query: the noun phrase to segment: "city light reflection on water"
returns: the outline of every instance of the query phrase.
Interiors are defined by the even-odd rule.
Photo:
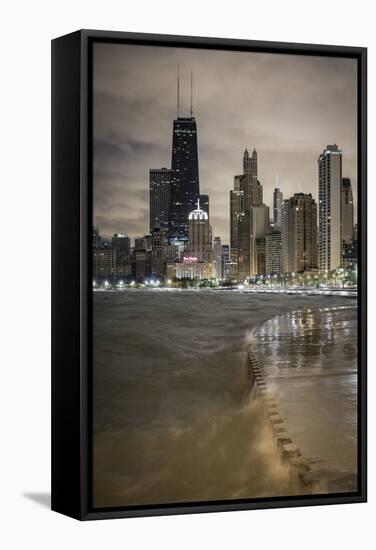
[[[346,306],[331,306],[316,308],[305,308],[274,317],[266,322],[254,333],[253,350],[258,358],[268,385],[278,396],[280,413],[289,426],[289,432],[305,457],[313,460],[338,490],[356,490],[357,452],[357,308],[353,305]]]

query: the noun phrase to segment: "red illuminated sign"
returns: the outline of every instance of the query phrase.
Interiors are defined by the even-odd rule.
[[[197,262],[197,257],[193,256],[184,256],[183,259],[184,262]]]

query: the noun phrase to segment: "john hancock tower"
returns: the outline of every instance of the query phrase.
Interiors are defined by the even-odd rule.
[[[169,240],[171,244],[178,244],[182,245],[186,248],[188,241],[188,219],[190,212],[196,208],[197,200],[200,194],[199,185],[198,151],[197,138],[197,128],[196,121],[193,115],[192,96],[193,77],[191,72],[191,92],[190,117],[181,117],[179,113],[180,107],[180,102],[179,75],[178,75],[177,98],[177,117],[173,123],[172,155],[171,166],[170,222]]]

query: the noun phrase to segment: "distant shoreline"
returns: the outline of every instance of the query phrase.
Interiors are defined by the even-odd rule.
[[[224,288],[218,288],[212,290],[227,290],[232,291],[234,290],[242,293],[269,294],[307,295],[314,296],[334,296],[353,297],[357,297],[358,294],[357,289],[328,288],[282,288],[284,289],[276,288],[265,288],[261,289],[249,288],[240,289]]]
[[[157,287],[151,287],[135,288],[125,287],[123,288],[94,288],[92,292],[123,292],[127,291],[134,292],[140,291],[157,292],[181,292],[185,291],[192,292],[224,292],[246,294],[281,294],[307,296],[338,296],[348,298],[357,298],[358,294],[357,289],[325,288],[265,288],[261,289],[249,288],[244,288],[240,289],[236,287],[218,287],[212,288],[208,287],[202,288],[179,288]]]

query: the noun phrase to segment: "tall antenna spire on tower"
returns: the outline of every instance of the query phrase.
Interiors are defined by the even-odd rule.
[[[190,104],[190,117],[193,118],[193,73],[191,70],[191,87]]]
[[[177,80],[177,118],[179,118],[180,99],[180,66],[178,63]]]

